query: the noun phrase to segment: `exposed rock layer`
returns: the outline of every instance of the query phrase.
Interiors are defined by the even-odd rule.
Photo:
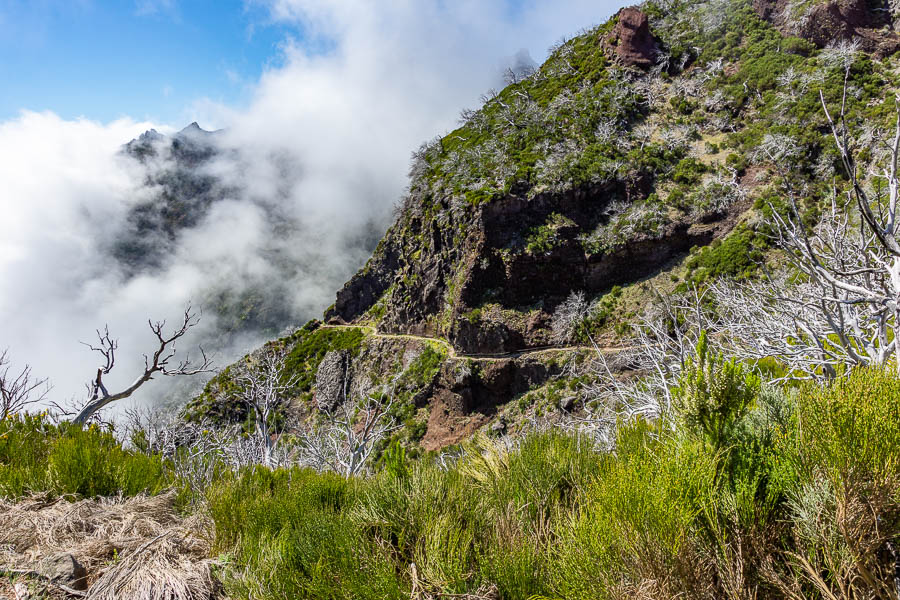
[[[655,272],[670,259],[696,245],[704,245],[731,228],[733,213],[709,215],[706,227],[688,219],[669,223],[652,234],[635,234],[613,248],[595,252],[586,249],[582,239],[606,223],[611,200],[646,195],[647,184],[638,181],[627,185],[619,183],[577,189],[564,193],[542,193],[531,199],[512,195],[462,210],[452,210],[448,201],[443,209],[444,226],[436,227],[436,219],[414,214],[394,224],[367,265],[338,292],[336,303],[325,317],[336,323],[351,323],[361,319],[380,302],[380,331],[446,337],[459,352],[469,354],[505,353],[548,344],[552,311],[574,291],[598,294],[616,285],[634,282]],[[551,247],[537,251],[528,247],[528,233],[555,219],[563,224],[555,228]]]
[[[625,7],[618,13],[616,25],[608,36],[606,42],[620,62],[625,65],[646,69],[653,65],[659,50],[658,45],[651,32],[647,15],[635,7]]]

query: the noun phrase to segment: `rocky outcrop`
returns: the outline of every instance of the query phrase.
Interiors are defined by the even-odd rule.
[[[635,7],[625,7],[618,14],[616,24],[606,38],[606,43],[619,62],[625,65],[646,69],[654,64],[659,50],[657,42],[651,32],[647,15]]]
[[[325,412],[332,412],[339,403],[344,399],[346,379],[350,362],[350,353],[345,350],[342,351],[333,351],[326,353],[318,368],[316,375],[314,400],[319,410]]]
[[[414,420],[424,425],[420,446],[425,450],[436,450],[462,441],[478,430],[496,421],[501,409],[511,399],[542,386],[562,373],[567,363],[566,353],[534,354],[504,358],[478,359],[442,354],[438,363],[429,369],[420,369],[428,345],[424,340],[409,338],[391,338],[368,335],[357,353],[329,352],[319,365],[316,379],[315,402],[320,411],[330,403],[332,408],[346,393],[352,398],[362,398],[371,392],[375,383],[391,382],[393,401],[420,413]]]
[[[893,18],[889,7],[877,6],[867,0],[816,0],[801,2],[794,0],[754,0],[753,5],[757,13],[784,33],[804,38],[821,48],[838,41],[857,41],[863,50],[882,57],[895,53],[900,47],[900,36],[894,31]]]
[[[449,361],[445,366],[435,387],[430,404],[427,430],[421,441],[422,449],[435,450],[460,442],[491,422],[498,423],[497,417],[499,408],[517,395],[539,387],[563,371],[563,365],[530,357],[523,357],[479,363],[478,368],[473,369],[456,361]],[[508,424],[503,420],[503,430]]]
[[[85,568],[71,553],[61,553],[43,559],[38,565],[37,572],[48,581],[58,586],[65,586],[71,589],[79,591],[87,590],[87,572]]]
[[[612,248],[590,249],[583,240],[609,221],[608,207],[614,199],[646,197],[651,185],[639,180],[627,184],[616,182],[579,188],[562,193],[542,193],[530,198],[512,195],[457,210],[449,198],[438,205],[438,214],[430,217],[413,209],[395,224],[365,268],[338,293],[337,301],[326,317],[333,322],[346,323],[362,320],[377,320],[380,331],[447,338],[459,352],[474,355],[507,353],[549,344],[550,322],[554,309],[574,291],[582,291],[591,296],[653,274],[672,258],[727,232],[734,223],[728,214],[709,215],[709,223],[702,227],[690,220],[673,221],[650,233],[633,234]],[[546,232],[546,242],[537,249],[531,239]]]
[[[124,145],[122,152],[145,163],[150,158],[159,156],[162,151],[171,153],[180,166],[189,167],[195,167],[210,159],[218,153],[217,140],[221,135],[222,130],[212,131],[203,130],[195,121],[170,137],[159,133],[154,129],[149,130]]]
[[[326,319],[338,323],[346,323],[361,315],[373,305],[387,290],[391,284],[394,272],[399,268],[399,253],[395,243],[397,238],[395,225],[387,233],[366,265],[356,274],[338,291],[334,305],[326,311]]]

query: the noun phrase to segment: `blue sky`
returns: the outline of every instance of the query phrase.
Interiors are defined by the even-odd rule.
[[[21,110],[51,111],[66,119],[84,117],[105,122],[121,117],[178,125],[193,118],[192,106],[200,99],[238,108],[247,103],[260,76],[266,69],[280,67],[282,43],[288,38],[302,45],[308,43],[298,19],[272,19],[273,9],[279,0],[0,0],[0,117],[0,121],[16,117]],[[498,0],[488,4],[501,5],[506,9],[492,13],[514,22],[533,0]],[[598,5],[598,13],[607,12]]]
[[[279,43],[289,35],[298,36],[298,30],[272,21],[263,5],[247,5],[241,0],[194,0],[177,2],[173,0],[0,0],[0,79],[3,91],[0,95],[0,121],[15,117],[21,109],[50,110],[68,119],[84,116],[104,122],[125,115],[137,119],[177,123],[185,119],[191,103],[201,96],[226,104],[241,104],[266,65],[277,66]]]

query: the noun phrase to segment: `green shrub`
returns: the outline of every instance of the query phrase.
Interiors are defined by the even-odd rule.
[[[692,157],[686,157],[676,165],[671,178],[677,183],[684,184],[696,184],[707,170],[706,165]]]
[[[481,308],[476,308],[469,310],[461,316],[471,324],[476,325],[481,321],[483,312]]]
[[[394,441],[383,453],[381,459],[384,471],[391,476],[399,478],[407,477],[409,474],[409,463],[406,454],[406,450],[398,443]]]
[[[552,251],[559,241],[556,230],[547,226],[541,226],[528,230],[526,238],[526,251],[533,255],[546,254]]]
[[[857,369],[845,378],[824,387],[809,385],[799,390],[794,425],[777,438],[775,452],[781,486],[787,490],[787,516],[795,545],[783,577],[801,581],[826,597],[832,597],[844,590],[851,597],[888,597],[883,590],[894,590],[895,561],[885,551],[889,542],[900,537],[900,378],[880,368]]]
[[[879,368],[856,370],[848,376],[823,387],[808,385],[800,391],[798,402],[797,428],[794,438],[784,440],[784,453],[793,456],[806,472],[818,471],[828,476],[836,488],[862,480],[878,483],[888,483],[900,476],[900,379],[894,374]]]
[[[688,259],[685,263],[689,270],[689,281],[699,285],[711,278],[726,276],[744,278],[752,276],[757,270],[759,264],[764,256],[763,251],[769,242],[761,234],[746,228],[738,228],[723,239],[714,241],[711,245],[702,248]]]
[[[321,327],[308,332],[305,326],[287,341],[293,345],[285,360],[285,379],[297,374],[298,378],[296,385],[298,392],[308,391],[313,384],[318,367],[327,352],[331,351],[348,350],[355,356],[360,350],[362,341],[365,337],[364,329],[358,328],[329,328]]]
[[[408,368],[405,372],[405,377],[416,384],[422,385],[430,383],[436,376],[439,372],[447,355],[446,349],[442,346],[436,344],[434,345],[427,345],[420,355],[416,359]]]
[[[399,444],[389,445],[381,458],[382,471],[368,477],[349,478],[299,468],[219,470],[203,495],[205,512],[214,521],[213,554],[225,558],[221,574],[230,597],[238,598],[410,598],[414,589],[433,595],[472,594],[495,587],[500,598],[621,598],[644,588],[657,597],[726,597],[729,589],[774,598],[784,589],[812,590],[811,597],[834,595],[841,585],[866,598],[880,581],[890,585],[893,565],[883,543],[900,535],[900,378],[882,370],[860,370],[826,386],[805,385],[794,394],[764,387],[740,365],[710,353],[703,338],[673,393],[679,417],[652,423],[639,419],[616,426],[614,452],[596,451],[592,438],[555,432],[529,434],[509,448],[479,436],[464,444],[465,455],[443,467],[431,460],[413,460]],[[44,491],[84,496],[158,491],[173,481],[165,461],[122,449],[108,431],[51,425],[43,417],[19,417],[0,423],[0,488],[6,497]]]
[[[349,522],[347,509],[354,499],[353,484],[339,476],[298,469],[272,471],[256,467],[225,477],[214,485],[207,493],[209,512],[216,526],[214,551],[229,553],[235,561],[226,576],[226,588],[235,597],[328,598],[402,598],[395,572],[364,532]]]
[[[743,420],[747,415],[760,389],[760,379],[747,371],[734,360],[727,360],[709,350],[707,337],[704,331],[700,336],[696,349],[696,356],[689,359],[672,393],[676,417],[683,422],[686,430],[708,444],[717,452],[725,449],[736,441],[737,432]]]
[[[537,227],[530,228],[526,234],[525,246],[528,253],[534,255],[550,253],[560,241],[559,229],[575,226],[574,222],[559,213],[553,213],[547,219],[546,223]]]
[[[596,339],[604,330],[608,330],[611,321],[619,321],[622,317],[619,310],[619,303],[622,293],[622,287],[617,285],[611,288],[609,292],[595,299],[590,305],[590,309],[584,320],[574,326],[572,339],[577,342],[590,343],[592,339]],[[618,322],[615,327],[620,327],[622,322]]]
[[[81,497],[111,496],[120,495],[131,496],[141,493],[156,493],[173,483],[161,458],[123,449],[111,433],[92,426],[84,428],[68,424],[53,425],[43,416],[18,415],[0,422],[0,496],[17,497],[36,492],[48,492],[54,495],[72,494]]]

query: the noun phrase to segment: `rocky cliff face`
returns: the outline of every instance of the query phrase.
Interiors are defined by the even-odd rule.
[[[707,215],[708,227],[690,219],[675,219],[653,232],[637,232],[611,248],[599,250],[584,242],[593,232],[611,225],[611,205],[619,196],[646,197],[647,184],[640,182],[630,186],[616,183],[556,193],[543,193],[531,198],[509,195],[486,204],[453,211],[445,200],[445,218],[409,214],[391,228],[367,266],[344,286],[326,317],[333,323],[375,322],[381,331],[447,338],[460,353],[481,354],[513,352],[550,343],[550,321],[555,309],[575,291],[595,296],[616,286],[633,282],[653,274],[674,257],[727,232],[733,224],[728,210]]]
[[[645,69],[654,65],[659,52],[659,46],[650,29],[648,17],[645,13],[634,7],[627,7],[618,12],[616,25],[606,39],[607,43],[621,63]]]
[[[423,338],[395,336],[360,327],[329,327],[313,321],[289,336],[272,342],[222,371],[186,409],[186,417],[194,420],[238,424],[247,421],[246,407],[240,400],[237,379],[259,353],[275,348],[286,353],[288,363],[297,381],[288,411],[294,419],[303,422],[311,420],[348,399],[359,399],[387,388],[395,403],[392,413],[402,427],[396,435],[404,443],[427,451],[440,449],[460,442],[490,423],[499,421],[512,427],[521,417],[521,409],[509,399],[523,398],[586,359],[589,349],[547,350],[502,357],[473,357],[458,355],[443,342]],[[550,410],[560,410],[557,399]]]

